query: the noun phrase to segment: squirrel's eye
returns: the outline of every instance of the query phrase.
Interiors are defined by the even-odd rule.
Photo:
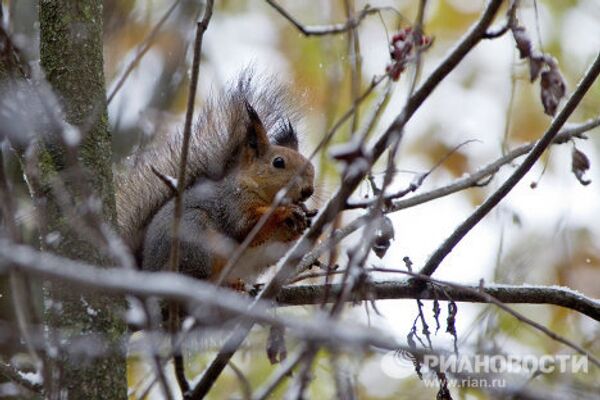
[[[281,157],[275,157],[277,158],[273,159],[273,163],[272,163],[275,168],[279,168],[281,169],[285,168],[285,162],[283,158]]]

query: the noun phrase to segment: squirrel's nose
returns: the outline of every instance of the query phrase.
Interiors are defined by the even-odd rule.
[[[304,201],[311,197],[314,191],[312,186],[308,186],[310,187],[306,187],[301,190],[301,201]]]

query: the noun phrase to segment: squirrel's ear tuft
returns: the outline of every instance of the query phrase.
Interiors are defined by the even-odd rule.
[[[299,146],[297,134],[292,124],[289,119],[282,119],[277,129],[270,137],[272,144],[276,145],[290,148],[297,151]]]
[[[266,153],[269,147],[270,146],[265,128],[256,111],[248,101],[244,99],[245,106],[249,119],[246,129],[246,142],[250,150],[254,153],[254,157],[259,157]]]

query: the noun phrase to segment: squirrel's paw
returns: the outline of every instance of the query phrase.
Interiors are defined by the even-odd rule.
[[[301,207],[305,214],[308,221],[308,227],[310,227],[312,223],[312,219],[318,214],[318,210],[316,209],[308,209],[306,205],[304,203],[300,203],[299,206]]]
[[[303,207],[295,204],[289,206],[290,210],[290,214],[284,221],[287,227],[293,232],[297,234],[300,234],[304,232],[304,230],[310,226],[310,219],[307,214]]]
[[[237,292],[247,293],[246,283],[242,280],[238,278],[231,280],[227,281],[226,285],[224,285],[228,288],[233,290]]]

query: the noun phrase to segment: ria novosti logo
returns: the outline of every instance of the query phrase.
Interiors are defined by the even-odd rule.
[[[536,372],[547,373],[566,373],[575,374],[588,372],[588,356],[563,354],[539,355],[473,354],[430,354],[423,356],[420,365],[423,372],[436,371],[457,375],[470,374],[531,374]],[[381,364],[382,371],[387,375],[397,379],[406,377],[414,373],[414,365],[412,357],[404,352],[389,352],[382,357]]]

